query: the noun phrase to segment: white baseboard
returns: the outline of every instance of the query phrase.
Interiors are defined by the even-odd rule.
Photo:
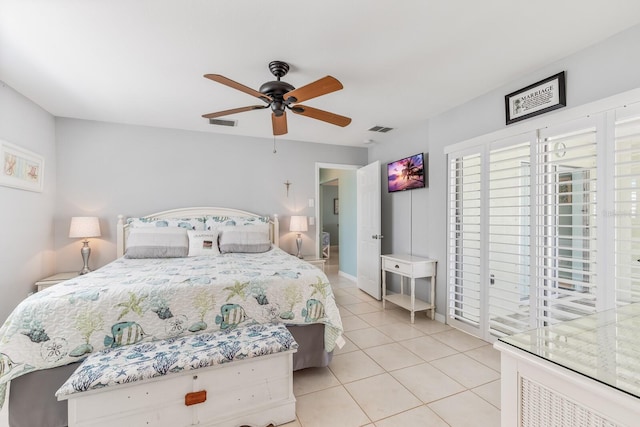
[[[357,278],[342,271],[338,271],[338,275],[347,279],[354,282],[355,283],[357,282]]]

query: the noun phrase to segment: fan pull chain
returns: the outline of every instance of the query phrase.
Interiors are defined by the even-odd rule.
[[[273,141],[273,154],[276,154],[277,153],[276,146],[276,138],[274,134]]]

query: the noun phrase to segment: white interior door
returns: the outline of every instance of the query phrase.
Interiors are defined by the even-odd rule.
[[[381,196],[380,165],[377,161],[357,170],[357,287],[379,300],[381,299],[381,274],[380,270],[381,240]]]

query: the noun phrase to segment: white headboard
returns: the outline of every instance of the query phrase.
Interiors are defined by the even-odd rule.
[[[240,210],[230,208],[210,207],[189,207],[164,211],[147,215],[142,218],[172,219],[173,218],[194,218],[208,216],[233,216],[262,217],[262,215]],[[117,257],[119,258],[124,255],[126,247],[126,242],[128,235],[129,227],[125,220],[123,215],[118,215],[117,230]],[[270,221],[270,236],[272,241],[275,246],[279,246],[279,223],[277,215],[274,215]]]

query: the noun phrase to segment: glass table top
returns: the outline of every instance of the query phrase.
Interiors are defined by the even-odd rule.
[[[583,317],[581,318],[501,338],[500,341],[603,383],[640,398],[640,303],[637,303]]]

